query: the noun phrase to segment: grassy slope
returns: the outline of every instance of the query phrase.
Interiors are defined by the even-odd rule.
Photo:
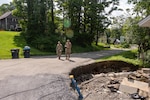
[[[27,45],[24,39],[20,37],[20,33],[18,32],[4,31],[0,31],[0,59],[6,59],[11,58],[11,52],[10,50],[14,48],[20,49],[19,53],[19,57],[23,57],[23,50],[24,46],[25,46]],[[31,47],[32,48],[31,51],[31,55],[46,55],[51,53],[46,52],[42,52],[38,50]]]
[[[18,36],[20,34],[17,32],[12,32],[4,31],[0,31],[0,58],[10,58],[11,56],[11,52],[9,51],[13,48],[18,48],[15,44],[14,40],[14,36]],[[21,49],[20,47],[19,49]]]
[[[87,52],[96,51],[103,50],[107,50],[109,48],[104,48],[104,44],[100,43],[99,42],[97,47],[94,42],[93,44],[92,42],[92,45],[87,47],[82,47],[77,45],[73,45],[72,52],[75,53]]]
[[[97,62],[101,61],[110,60],[119,60],[123,61],[134,64],[134,65],[138,65],[142,66],[142,61],[138,60],[136,56],[137,54],[137,50],[129,50],[131,51],[126,51],[119,54],[113,56],[105,57],[102,59],[98,59]]]

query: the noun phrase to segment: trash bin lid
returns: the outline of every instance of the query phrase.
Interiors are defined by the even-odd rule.
[[[16,48],[12,48],[14,49],[11,49],[11,51],[18,51],[20,50]]]
[[[25,50],[30,50],[30,47],[29,46],[25,46],[24,49]]]

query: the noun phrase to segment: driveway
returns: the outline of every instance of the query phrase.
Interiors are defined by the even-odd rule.
[[[122,52],[122,50],[108,50],[104,51],[93,52],[83,53],[79,53],[73,54],[71,55],[71,59],[69,61],[65,59],[64,54],[61,59],[62,60],[58,60],[55,56],[48,56],[25,58],[18,59],[0,60],[0,100],[77,100],[77,94],[71,90],[70,86],[69,85],[70,81],[68,77],[69,72],[74,68],[83,65],[87,64],[92,63],[96,60],[95,59],[116,54]]]

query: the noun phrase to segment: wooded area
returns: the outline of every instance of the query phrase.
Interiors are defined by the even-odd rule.
[[[53,45],[54,42],[55,44],[57,40],[65,41],[66,38],[70,38],[74,44],[85,46],[90,45],[95,39],[96,41],[96,45],[98,42],[99,34],[103,33],[106,28],[111,24],[110,20],[106,17],[114,10],[117,10],[117,5],[119,5],[119,1],[117,0],[106,1],[104,0],[53,0],[23,0],[14,0],[12,4],[9,5],[15,6],[14,7],[13,14],[22,19],[20,23],[23,29],[22,35],[23,34],[29,44],[33,45],[37,48],[41,49],[42,50],[47,50],[51,47],[47,45]],[[110,11],[105,12],[105,8],[110,7],[108,6],[113,5]],[[63,24],[68,24],[68,22],[72,24],[71,25],[67,27],[63,27],[66,26]]]

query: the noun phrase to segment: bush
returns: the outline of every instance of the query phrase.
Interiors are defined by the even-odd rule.
[[[145,56],[145,67],[149,67],[150,69],[150,50],[148,50]]]
[[[74,37],[73,40],[74,43],[81,46],[85,47],[91,45],[91,43],[92,43],[94,39],[92,38],[95,37],[91,34],[82,33],[82,34],[77,33]]]
[[[114,47],[119,48],[129,48],[131,46],[127,43],[122,43],[124,44],[120,44],[114,45]]]
[[[127,43],[123,43],[122,46],[124,48],[129,48],[131,46]]]
[[[42,51],[49,51],[54,52],[55,50],[58,39],[56,36],[53,35],[49,37],[36,37],[35,40],[34,39],[31,43],[32,46]]]

